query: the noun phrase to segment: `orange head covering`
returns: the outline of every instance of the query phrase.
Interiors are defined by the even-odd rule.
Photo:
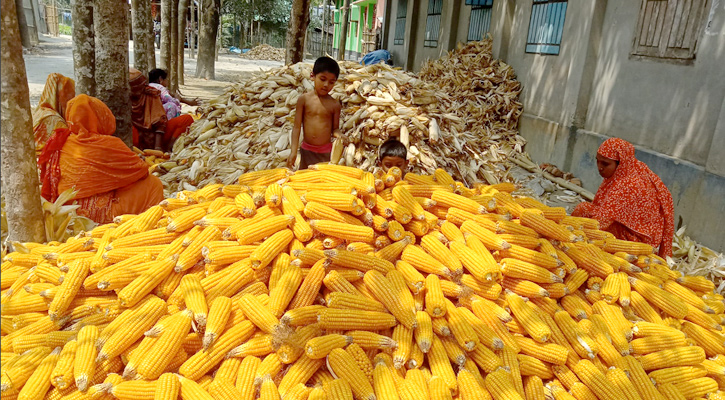
[[[129,67],[132,110],[132,123],[137,129],[146,131],[151,130],[158,130],[163,133],[167,120],[166,113],[161,100],[160,91],[149,86],[147,79],[139,70]]]
[[[67,102],[75,96],[75,84],[73,79],[64,76],[58,73],[51,73],[48,77],[42,94],[41,95],[38,107],[43,108],[51,109],[57,112],[59,115],[64,116]]]
[[[51,73],[47,79],[37,107],[33,112],[33,127],[36,147],[36,151],[40,152],[43,148],[56,128],[62,128],[67,127],[63,121],[67,102],[75,96],[74,80],[57,73]]]
[[[596,207],[595,218],[599,220],[604,230],[615,220],[635,232],[648,238],[647,243],[656,246],[660,246],[659,255],[671,255],[674,230],[674,219],[673,202],[671,194],[659,177],[648,168],[646,164],[636,159],[634,146],[625,140],[617,138],[609,138],[599,148],[598,153],[605,157],[620,162],[611,178],[605,178],[595,196],[593,203]]]
[[[67,103],[66,118],[69,128],[57,130],[46,146],[38,161],[41,168],[42,196],[53,202],[60,193],[69,188],[73,188],[78,191],[76,198],[80,199],[126,186],[148,175],[147,165],[117,137],[111,136],[116,130],[115,116],[101,100],[81,94]]]

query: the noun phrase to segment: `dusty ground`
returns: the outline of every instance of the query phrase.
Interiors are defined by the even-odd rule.
[[[43,89],[47,76],[51,73],[56,72],[73,78],[73,69],[71,37],[63,35],[57,38],[44,35],[40,35],[41,44],[25,53],[25,60],[29,86],[31,107],[36,106]],[[180,89],[184,95],[190,97],[197,97],[207,100],[222,94],[230,82],[235,82],[245,73],[282,66],[280,62],[260,60],[247,60],[233,54],[224,54],[223,49],[216,64],[216,80],[198,79],[193,77],[196,68],[196,60],[188,58],[187,52],[184,66],[185,72],[185,85]],[[129,52],[130,64],[133,65],[133,42],[129,42]],[[157,64],[160,56],[159,50],[156,49]]]

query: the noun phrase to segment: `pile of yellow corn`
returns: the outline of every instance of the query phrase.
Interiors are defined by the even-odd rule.
[[[431,176],[371,173],[348,167],[321,165],[293,174],[283,169],[245,173],[236,185],[209,185],[195,192],[182,192],[139,215],[128,215],[61,243],[25,244],[28,253],[9,253],[2,262],[2,399],[286,399],[362,399],[628,400],[725,399],[725,340],[721,332],[725,308],[722,297],[713,294],[713,284],[702,277],[686,277],[670,270],[648,245],[617,240],[600,230],[595,220],[570,217],[560,208],[550,208],[530,199],[511,197],[511,184],[466,188],[441,169]]]
[[[162,170],[166,171],[177,166],[177,163],[169,161],[170,157],[170,154],[159,150],[147,149],[142,150],[134,146],[132,150],[149,165],[149,173],[158,172]]]

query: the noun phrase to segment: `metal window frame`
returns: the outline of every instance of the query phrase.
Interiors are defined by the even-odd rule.
[[[483,40],[484,34],[490,32],[491,18],[493,0],[466,0],[466,4],[472,6],[471,12],[469,18],[469,25],[467,37],[467,42]],[[472,31],[474,20],[474,16],[478,14],[479,12],[485,14],[480,18],[484,21],[480,21],[481,28],[485,27],[486,29],[482,29],[478,32]],[[487,16],[483,10],[489,10]],[[479,36],[471,36],[476,34]]]
[[[438,47],[438,40],[440,35],[443,0],[429,0],[428,5],[426,21],[426,25],[424,43],[424,47],[431,47],[435,48]],[[435,33],[435,39],[428,39],[428,33]]]
[[[568,0],[533,0],[527,37],[525,52],[530,54],[553,55],[559,55],[568,5]],[[561,4],[565,5],[563,11],[555,14],[549,12],[549,8],[553,5],[559,5]],[[548,32],[544,32],[542,37],[542,29],[548,29]]]
[[[399,0],[398,3],[396,13],[396,22],[394,36],[394,45],[402,45],[404,44],[406,24],[407,24],[406,17],[407,19],[407,0]],[[401,10],[405,10],[402,13]]]

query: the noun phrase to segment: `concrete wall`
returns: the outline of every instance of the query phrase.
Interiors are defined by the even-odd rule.
[[[526,149],[535,161],[553,163],[581,178],[585,188],[595,192],[601,181],[596,169],[595,157],[598,146],[609,137],[621,137],[635,144],[638,157],[660,176],[672,193],[675,202],[676,224],[688,224],[688,233],[698,241],[721,251],[725,250],[725,217],[725,71],[725,1],[709,0],[705,28],[699,33],[695,59],[685,64],[630,56],[641,2],[630,0],[569,1],[559,55],[527,54],[525,50],[532,6],[531,0],[495,0],[492,11],[491,29],[494,55],[513,66],[523,87],[521,98],[525,109],[518,128],[528,142]],[[393,52],[395,64],[416,72],[427,58],[436,58],[467,38],[470,10],[463,0],[444,2],[439,49],[423,48],[427,0],[409,0],[405,45],[393,46],[396,1],[387,0],[390,17],[385,18],[387,49]]]

